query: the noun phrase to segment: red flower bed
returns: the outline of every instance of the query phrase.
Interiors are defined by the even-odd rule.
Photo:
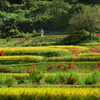
[[[4,51],[3,49],[0,53],[0,56],[3,56],[4,55]]]

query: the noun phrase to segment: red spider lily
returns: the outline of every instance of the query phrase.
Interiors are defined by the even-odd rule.
[[[73,49],[72,53],[77,53],[79,51],[77,49]]]
[[[67,71],[69,66],[65,66],[65,70]]]
[[[30,43],[32,43],[32,40],[29,40]]]
[[[98,61],[98,62],[100,66],[100,61]]]
[[[37,66],[36,65],[32,65],[32,68],[36,68]]]
[[[60,66],[61,68],[64,64],[64,60],[61,64],[60,62]]]
[[[97,64],[96,62],[96,67],[95,65],[94,70],[98,70],[96,69],[100,70],[100,60]]]
[[[87,68],[88,70],[90,67],[90,65],[88,65]]]
[[[100,50],[97,51],[100,52]]]
[[[75,67],[77,65],[72,65]]]
[[[72,61],[72,63],[70,65],[71,68],[76,66],[75,64],[74,66],[74,61]]]
[[[82,50],[79,51],[82,52]]]
[[[74,61],[71,62],[74,63]]]
[[[37,66],[36,65],[32,65],[30,69],[29,68],[28,73],[33,70],[37,70]]]
[[[0,56],[3,56],[4,55],[4,51],[3,49],[0,53]]]
[[[68,65],[64,66],[67,68],[70,66]]]
[[[95,32],[96,36],[100,36],[100,33],[96,34]]]
[[[98,51],[94,49],[93,52],[97,52]]]
[[[70,67],[71,65],[71,69],[73,67],[73,63],[71,63]]]
[[[83,70],[79,69],[80,72]]]
[[[52,64],[51,63],[50,67],[54,67],[56,65]]]
[[[47,71],[51,69],[49,68],[46,69]]]
[[[66,72],[68,70],[69,66],[70,65],[66,65],[65,68]]]
[[[78,58],[78,53],[76,55]]]

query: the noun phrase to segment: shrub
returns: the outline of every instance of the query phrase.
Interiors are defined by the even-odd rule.
[[[11,39],[10,35],[9,37],[6,37],[7,42],[11,40]]]
[[[55,84],[59,83],[59,77],[56,75],[47,75],[49,76],[45,76],[45,82],[49,84]]]
[[[92,75],[88,75],[86,78],[85,83],[86,84],[90,85],[93,84],[93,79]]]
[[[29,71],[29,77],[32,82],[32,83],[36,83],[34,82],[39,83],[39,81],[43,78],[44,74],[44,72],[42,72],[39,70],[31,70],[33,71]]]
[[[98,71],[94,71],[92,75],[94,85],[95,84],[97,83],[100,82],[100,73]]]
[[[23,37],[27,40],[30,39],[32,35],[28,33],[24,34],[23,33]]]
[[[78,73],[71,72],[67,80],[67,84],[75,84],[79,85],[84,84],[84,81],[83,81]]]
[[[59,83],[62,84],[66,84],[67,82],[67,77],[66,73],[61,73],[63,72],[57,74],[57,75],[59,79]]]
[[[17,81],[15,80],[16,79],[11,76],[0,75],[0,84],[3,85],[7,85],[9,87],[17,83]]]

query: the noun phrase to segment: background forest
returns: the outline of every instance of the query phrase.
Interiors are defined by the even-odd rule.
[[[0,0],[0,35],[1,33],[3,37],[13,36],[17,36],[19,35],[28,33],[33,34],[35,35],[39,33],[40,29],[44,29],[45,30],[45,34],[66,34],[68,26],[69,26],[69,21],[73,13],[78,11],[80,8],[80,10],[87,5],[89,5],[94,6],[95,4],[100,5],[100,0]]]

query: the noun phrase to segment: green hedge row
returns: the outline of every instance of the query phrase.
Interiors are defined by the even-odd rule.
[[[83,54],[79,54],[79,56],[96,56],[94,57],[100,56],[100,53],[81,53]]]
[[[41,62],[43,60],[35,59],[18,59],[16,60],[0,60],[0,64],[21,64],[30,63],[34,63]]]
[[[22,51],[20,52],[5,52],[4,56],[5,54],[5,56],[18,55],[35,55],[49,57],[57,56],[61,56],[64,55],[62,56],[67,55],[71,55],[73,53],[66,51],[29,51],[31,52],[27,51]]]
[[[54,62],[67,61],[100,61],[100,56],[97,56],[93,57],[90,56],[86,57],[51,57],[46,60],[48,62]]]

